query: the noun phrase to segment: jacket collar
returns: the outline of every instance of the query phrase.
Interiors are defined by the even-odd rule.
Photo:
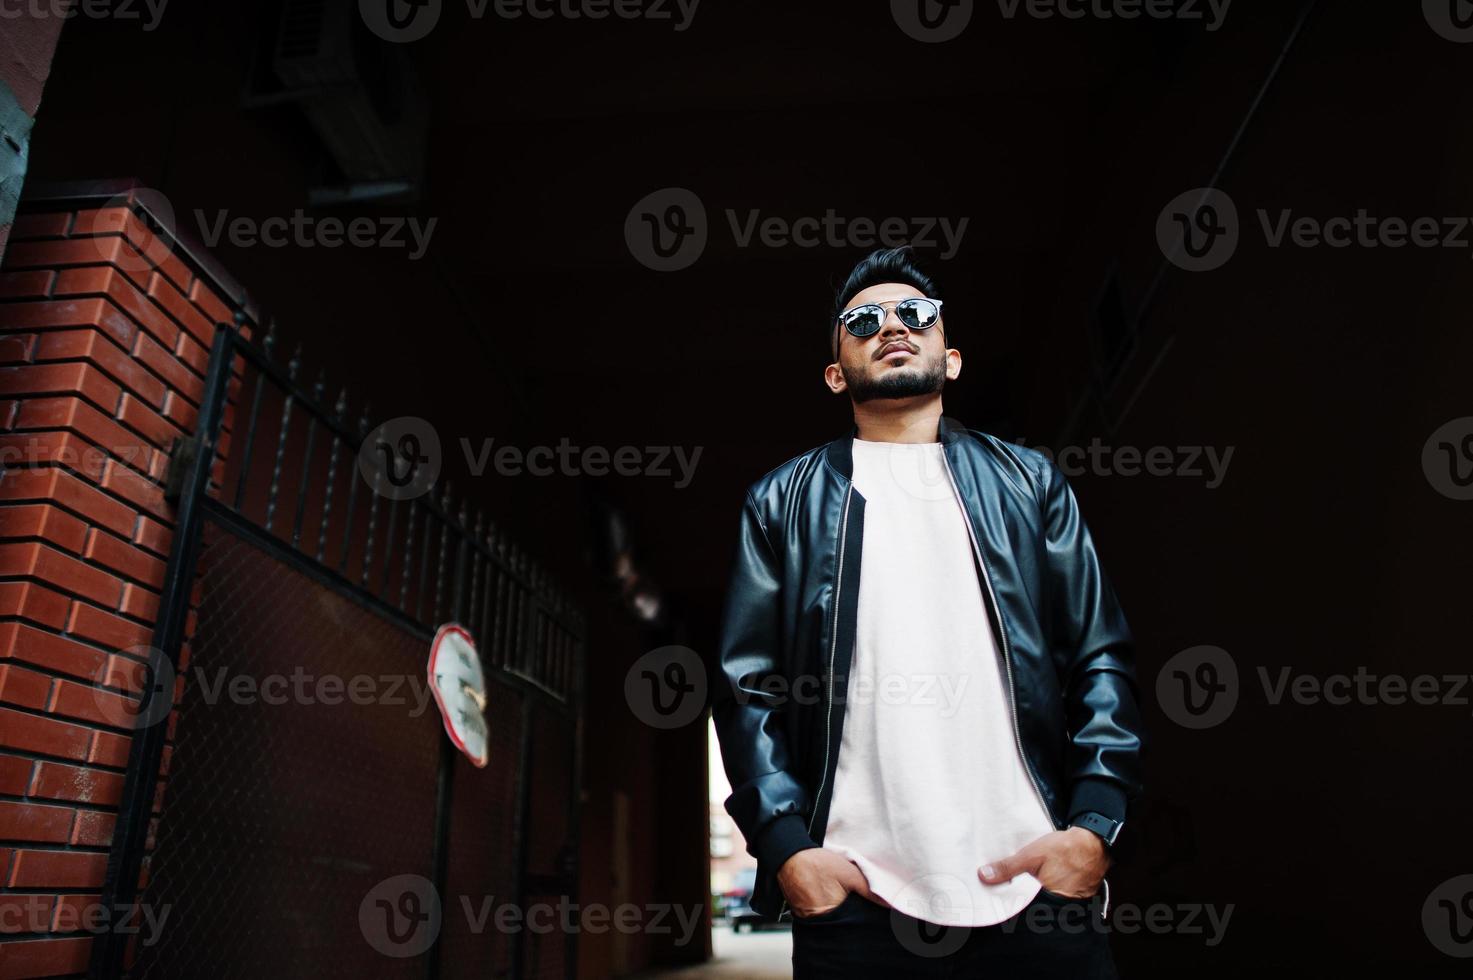
[[[853,470],[853,442],[858,436],[858,426],[852,424],[847,434],[831,442],[826,449],[827,459],[831,466],[847,480],[852,480]],[[938,438],[944,447],[950,447],[965,435],[966,429],[961,423],[944,415],[939,418]]]

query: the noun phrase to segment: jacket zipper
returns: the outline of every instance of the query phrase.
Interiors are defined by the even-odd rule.
[[[1003,638],[1003,656],[1008,678],[1015,738],[1020,756],[1045,813],[1056,830],[1061,829],[1044,799],[1022,745],[1017,719],[1017,709],[1011,665],[1011,658],[1005,623],[993,592],[987,567],[975,538],[970,515],[961,496],[943,449],[942,457],[956,498],[962,509],[970,540],[992,603]],[[1105,876],[1102,880],[1104,899],[1101,914],[1102,919],[1106,918],[1110,902],[1109,880]]]
[[[810,838],[827,780],[831,740],[831,727],[833,692],[833,680],[837,641],[843,568],[847,539],[848,516],[853,489],[852,480],[846,493],[845,502],[841,517],[838,558],[834,594],[834,610],[828,673],[828,693],[825,720],[825,753],[820,785],[814,799],[813,811],[810,815],[807,830]],[[781,920],[786,913],[787,904],[785,895],[777,919]]]
[[[970,542],[974,551],[1001,634],[1003,659],[1008,681],[1014,735],[1018,752],[1045,814],[1055,829],[1061,829],[1045,800],[1023,747],[1018,721],[1018,714],[1011,661],[1011,655],[1006,626],[994,593],[988,569],[975,536],[970,514],[961,495],[943,448],[942,457],[955,497],[962,511]]]

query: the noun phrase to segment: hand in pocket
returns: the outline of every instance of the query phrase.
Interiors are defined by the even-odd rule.
[[[832,912],[854,892],[883,905],[889,906],[870,890],[867,880],[856,864],[837,852],[819,847],[798,851],[783,864],[778,873],[778,884],[797,918],[810,918]]]

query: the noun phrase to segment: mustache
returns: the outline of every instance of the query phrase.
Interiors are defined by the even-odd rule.
[[[879,359],[885,355],[886,348],[893,346],[897,344],[913,354],[919,353],[919,347],[906,341],[891,341],[881,346],[872,359]]]

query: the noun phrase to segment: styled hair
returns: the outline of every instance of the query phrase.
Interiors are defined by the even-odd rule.
[[[836,293],[828,324],[828,346],[832,353],[836,348],[837,335],[835,326],[839,316],[856,294],[872,286],[884,283],[901,283],[912,286],[928,297],[937,297],[938,288],[936,282],[918,261],[912,246],[905,245],[893,248],[875,250],[856,264]]]

